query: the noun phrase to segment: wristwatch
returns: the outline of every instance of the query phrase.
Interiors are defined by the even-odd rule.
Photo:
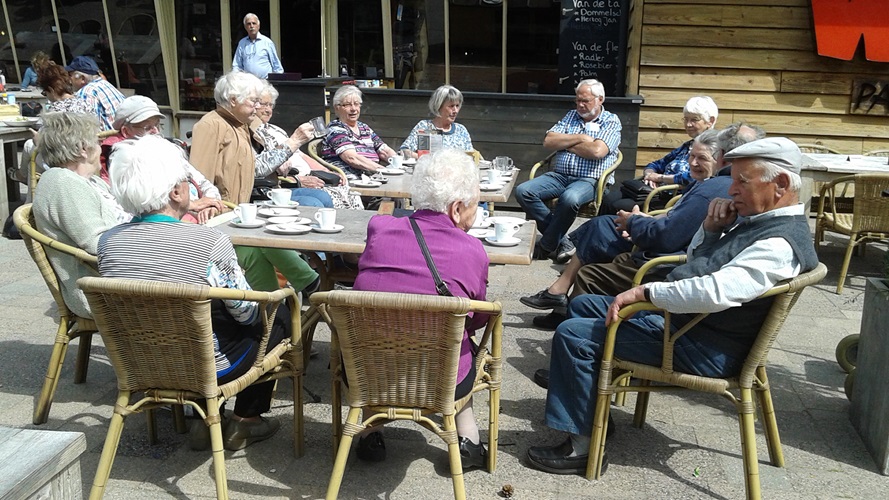
[[[650,293],[650,289],[647,285],[643,285],[643,292],[645,301],[650,302],[651,300]]]

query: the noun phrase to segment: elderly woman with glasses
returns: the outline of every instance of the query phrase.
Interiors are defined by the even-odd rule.
[[[410,217],[374,216],[368,224],[366,248],[359,261],[359,272],[354,284],[354,290],[410,293],[436,295],[436,285],[411,226],[410,219],[417,223],[440,276],[453,296],[485,301],[489,259],[480,241],[466,233],[475,220],[479,199],[479,184],[478,171],[470,157],[457,150],[445,149],[423,157],[417,163],[411,188],[412,203],[417,210]],[[480,439],[471,404],[467,404],[455,417],[463,468],[483,467],[487,451]],[[488,318],[478,315],[467,319],[455,383],[455,399],[463,398],[471,391],[475,378],[471,337],[475,330],[484,326]],[[360,437],[357,448],[358,458],[368,461],[379,461],[385,459],[385,446],[379,431]]]
[[[99,273],[105,277],[173,282],[245,290],[251,289],[238,262],[235,250],[227,236],[214,228],[180,222],[191,206],[189,171],[178,147],[159,137],[148,136],[137,140],[127,140],[116,145],[112,154],[114,167],[111,171],[112,191],[124,207],[136,215],[130,223],[118,225],[102,234],[98,244]],[[211,301],[211,308],[217,376],[220,384],[235,379],[248,371],[259,353],[259,334],[263,324],[256,303],[242,300]],[[248,387],[238,394],[232,416],[223,429],[223,442],[227,450],[239,450],[251,444],[271,437],[280,427],[279,421],[260,416],[270,410],[274,381]],[[288,337],[286,311],[279,310],[267,348],[272,348]],[[200,448],[209,444],[209,430],[203,422],[194,422],[190,439],[191,448]]]
[[[421,120],[415,126],[402,144],[400,149],[406,157],[417,158],[418,138],[421,132],[441,134],[443,147],[471,152],[473,148],[469,133],[463,125],[456,123],[456,119],[463,103],[463,94],[456,88],[449,85],[443,85],[434,91],[429,100],[428,107],[433,118]]]
[[[333,95],[332,104],[338,118],[329,124],[321,155],[324,160],[340,167],[349,175],[358,177],[363,174],[373,173],[381,168],[380,163],[396,155],[395,151],[390,147],[366,124],[358,120],[361,113],[362,93],[356,86],[344,85]]]

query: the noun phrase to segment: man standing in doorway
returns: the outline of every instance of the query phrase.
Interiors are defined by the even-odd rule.
[[[232,63],[232,69],[251,73],[262,79],[266,79],[269,73],[283,73],[283,68],[277,53],[276,47],[273,41],[260,33],[260,21],[254,13],[248,13],[244,18],[243,24],[248,35],[240,40]]]
[[[556,152],[552,160],[552,169],[545,174],[522,184],[516,189],[516,199],[523,209],[536,223],[543,235],[534,250],[534,259],[552,258],[556,263],[566,263],[574,253],[574,245],[565,237],[581,207],[595,199],[598,178],[617,160],[622,127],[619,117],[605,110],[603,104],[605,98],[603,85],[594,79],[580,81],[576,89],[576,109],[569,112],[545,134],[543,146]],[[544,202],[554,198],[559,198],[555,208],[551,211]]]

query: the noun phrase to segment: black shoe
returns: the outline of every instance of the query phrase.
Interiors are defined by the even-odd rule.
[[[549,369],[539,369],[534,372],[533,379],[535,384],[544,389],[548,389],[549,379]]]
[[[460,437],[458,441],[463,471],[473,468],[485,468],[487,463],[487,448],[483,443],[473,444],[468,437]]]
[[[533,325],[539,328],[549,330],[555,330],[567,317],[566,315],[553,312],[546,315],[535,316],[532,320]]]
[[[552,258],[553,262],[557,264],[563,264],[567,263],[576,252],[575,245],[569,240],[565,238],[554,253],[555,254]]]
[[[251,444],[265,440],[271,437],[277,432],[280,427],[280,422],[276,419],[272,418],[260,417],[259,421],[237,421],[230,419],[223,429],[223,442],[225,450],[234,451],[243,449]]]
[[[521,303],[531,308],[543,310],[553,309],[559,307],[567,307],[568,303],[568,299],[566,294],[550,294],[546,288],[534,295],[519,298]]]
[[[386,450],[381,431],[376,431],[359,438],[356,453],[359,459],[368,462],[383,462],[386,458]]]
[[[534,248],[532,256],[532,260],[546,260],[552,258],[553,252],[545,249],[538,244]]]
[[[562,443],[558,445],[550,447],[531,447],[528,451],[528,459],[532,467],[549,473],[566,475],[573,474],[585,474],[588,460],[588,454],[573,456],[569,456],[573,451],[570,437]],[[603,456],[602,471],[602,475],[606,472],[608,465],[607,451]]]

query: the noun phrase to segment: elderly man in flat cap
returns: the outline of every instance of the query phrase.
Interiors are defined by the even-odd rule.
[[[583,295],[569,302],[568,319],[557,328],[553,341],[545,419],[547,426],[570,433],[561,445],[529,448],[528,457],[532,467],[555,474],[583,474],[587,463],[599,365],[608,325],[614,321],[622,307],[644,300],[671,312],[671,327],[674,332],[690,321],[697,313],[712,313],[676,341],[676,369],[704,376],[727,376],[738,373],[770,309],[771,299],[753,300],[779,282],[815,268],[818,262],[803,207],[799,202],[801,154],[798,147],[789,139],[778,137],[752,141],[725,154],[732,163],[732,182],[728,192],[732,199],[713,199],[706,218],[688,248],[688,262],[672,271],[664,282],[653,282],[630,289],[616,296]],[[660,364],[665,316],[652,311],[639,313],[621,323],[614,350],[615,357],[641,363]]]

